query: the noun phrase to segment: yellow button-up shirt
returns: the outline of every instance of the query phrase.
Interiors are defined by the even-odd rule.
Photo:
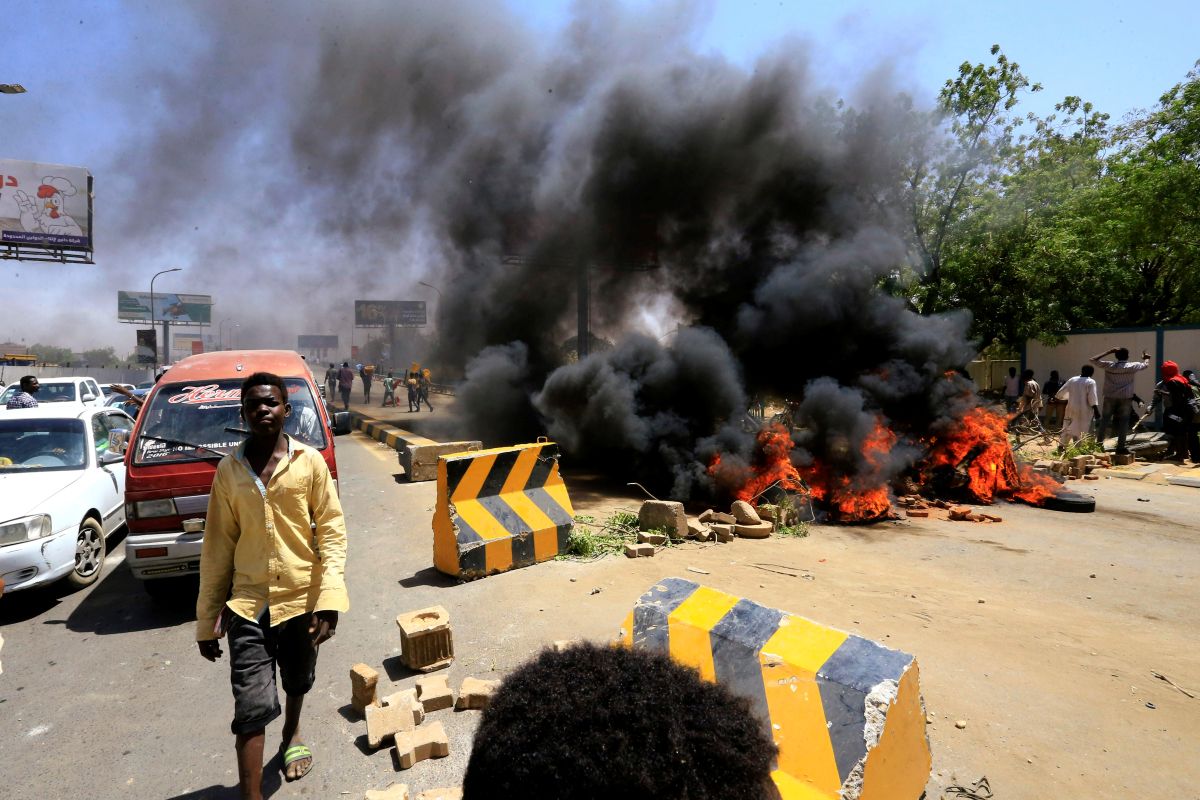
[[[214,628],[223,606],[247,620],[255,621],[265,604],[269,606],[271,626],[304,613],[323,610],[345,611],[350,608],[344,580],[347,541],[343,513],[330,472],[320,452],[288,437],[288,453],[276,466],[265,487],[244,456],[245,444],[219,462],[210,496],[201,556],[196,640],[215,640]]]

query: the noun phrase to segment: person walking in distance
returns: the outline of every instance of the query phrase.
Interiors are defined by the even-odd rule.
[[[1136,374],[1150,366],[1150,355],[1144,351],[1142,361],[1130,362],[1128,349],[1116,346],[1090,359],[1092,364],[1103,369],[1105,373],[1103,391],[1102,414],[1097,437],[1102,445],[1110,424],[1115,426],[1117,433],[1116,454],[1127,454],[1126,439],[1132,407]],[[1115,360],[1104,359],[1109,355],[1115,356]]]
[[[1177,363],[1168,360],[1163,362],[1160,369],[1162,380],[1156,385],[1150,411],[1160,406],[1164,406],[1163,429],[1169,438],[1169,447],[1164,459],[1184,462],[1189,455],[1194,463],[1200,463],[1200,443],[1197,439],[1195,418],[1200,406],[1187,379],[1180,374]]]
[[[286,780],[302,779],[313,766],[313,755],[300,736],[300,718],[305,696],[314,683],[319,646],[335,634],[339,613],[349,609],[344,577],[347,543],[343,513],[329,469],[321,453],[284,434],[285,421],[293,411],[281,377],[263,372],[251,374],[242,384],[241,415],[251,435],[237,450],[219,461],[210,495],[201,554],[196,636],[200,655],[211,662],[223,656],[219,639],[227,634],[234,705],[233,730],[242,800],[261,799],[265,727],[281,714],[276,682],[277,670],[286,698],[280,755]]]
[[[1055,394],[1055,399],[1065,404],[1062,430],[1060,434],[1060,445],[1064,448],[1068,445],[1080,440],[1087,434],[1093,421],[1099,421],[1101,414],[1098,402],[1096,381],[1092,378],[1095,368],[1089,364],[1082,367],[1079,375],[1068,379]]]
[[[359,373],[363,384],[364,398],[364,403],[370,404],[370,395],[373,378],[374,366],[362,366]]]
[[[1057,370],[1051,370],[1049,378],[1043,386],[1045,417],[1045,426],[1061,426],[1063,414],[1063,404],[1056,399],[1057,391],[1062,387],[1063,383]]]
[[[394,394],[395,388],[395,379],[392,371],[388,371],[383,381],[383,385],[384,393],[381,407],[395,406],[395,398]]]
[[[349,411],[350,405],[350,397],[353,386],[354,377],[354,373],[351,369],[348,362],[343,362],[342,366],[338,372],[338,386],[342,401],[344,405],[344,410]]]
[[[326,388],[326,396],[328,403],[332,404],[336,396],[336,392],[338,371],[334,363],[330,363],[324,377]]]
[[[429,401],[429,395],[431,384],[431,372],[427,367],[421,371],[418,379],[416,408],[419,412],[422,401],[427,407],[431,413],[433,408]]]
[[[1008,376],[1005,381],[1004,395],[1006,410],[1011,414],[1015,412],[1021,392],[1021,385],[1015,367],[1008,368]]]

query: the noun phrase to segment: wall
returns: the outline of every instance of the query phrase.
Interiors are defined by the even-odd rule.
[[[153,372],[151,368],[100,367],[52,367],[4,366],[0,365],[0,378],[5,384],[16,383],[23,375],[33,375],[41,379],[80,376],[93,377],[99,384],[114,383],[126,383],[135,384],[153,380]]]
[[[1135,380],[1135,391],[1145,401],[1150,402],[1154,385],[1159,379],[1158,366],[1166,359],[1176,361],[1182,369],[1194,369],[1200,372],[1200,326],[1173,326],[1154,328],[1097,330],[1080,331],[1072,334],[1059,346],[1047,346],[1031,340],[1025,344],[1023,359],[1024,367],[1034,370],[1036,380],[1044,384],[1051,369],[1057,369],[1063,380],[1078,374],[1081,366],[1087,363],[1089,358],[1112,347],[1121,346],[1129,348],[1131,361],[1141,357],[1143,349],[1152,356],[1152,368],[1139,373]],[[1104,378],[1101,370],[1097,369],[1096,379],[1102,393]]]

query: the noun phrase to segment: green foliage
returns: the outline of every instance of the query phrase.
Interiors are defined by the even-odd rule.
[[[72,361],[72,352],[70,348],[39,343],[35,343],[29,347],[29,352],[35,355],[40,363],[65,365]]]
[[[806,538],[809,534],[809,528],[807,523],[803,522],[798,522],[794,524],[779,527],[773,532],[776,536],[796,538]]]
[[[597,523],[594,517],[589,515],[576,515],[574,525],[569,535],[566,551],[559,554],[558,559],[566,559],[570,558],[591,560],[622,553],[625,544],[636,542],[638,527],[638,516],[627,511],[616,511],[601,523]]]
[[[1103,446],[1094,437],[1087,435],[1078,441],[1067,446],[1065,448],[1061,447],[1052,453],[1052,457],[1059,460],[1069,460],[1077,456],[1101,453],[1103,452]]]
[[[121,363],[121,359],[117,355],[114,348],[110,347],[104,348],[98,348],[85,351],[81,354],[82,362],[90,366],[113,366]]]

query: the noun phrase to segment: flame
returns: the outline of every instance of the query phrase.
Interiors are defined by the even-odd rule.
[[[884,425],[881,418],[876,418],[873,430],[863,442],[862,453],[867,469],[855,475],[848,475],[832,469],[818,458],[809,465],[799,468],[800,477],[808,484],[813,499],[823,502],[835,513],[839,521],[850,522],[877,519],[888,514],[892,508],[886,479],[882,474],[884,456],[892,449],[897,436]]]
[[[966,474],[966,489],[979,503],[992,504],[997,496],[1013,497],[1035,505],[1054,494],[1058,487],[1053,479],[1035,472],[1027,465],[1017,465],[1008,438],[1006,416],[982,407],[975,407],[968,411],[949,432],[931,440],[926,462],[931,467],[948,467]]]
[[[780,423],[772,423],[765,426],[758,432],[755,449],[748,474],[739,476],[739,484],[733,491],[734,499],[751,502],[773,484],[778,483],[781,488],[790,491],[803,491],[799,474],[791,461],[791,452],[794,445],[788,429]],[[713,457],[708,469],[709,475],[717,476],[722,470],[722,461],[719,453]]]

